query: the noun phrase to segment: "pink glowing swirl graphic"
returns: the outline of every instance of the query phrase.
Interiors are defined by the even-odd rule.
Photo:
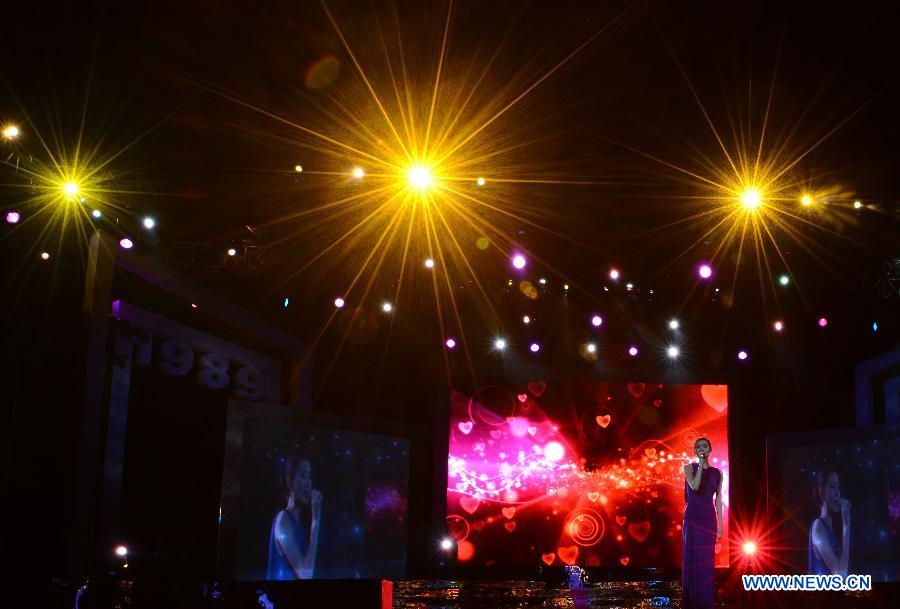
[[[597,544],[602,538],[605,532],[605,525],[603,520],[599,513],[591,509],[585,508],[581,508],[572,511],[566,521],[564,530],[572,539],[577,544],[583,546],[591,546]]]

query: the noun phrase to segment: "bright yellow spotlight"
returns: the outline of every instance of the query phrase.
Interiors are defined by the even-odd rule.
[[[801,198],[801,204],[804,206],[811,206],[813,202],[813,200],[811,196],[807,194],[808,195],[803,195]]]
[[[862,203],[861,202],[857,200],[853,204],[854,209],[859,209],[862,207]]]
[[[478,186],[482,186],[485,185],[486,181],[485,178],[481,177],[478,177],[476,181],[476,182]]]
[[[365,174],[365,172],[361,167],[357,167],[353,169],[352,174],[354,178],[359,179],[363,178]]]
[[[740,203],[748,210],[755,210],[762,204],[762,195],[759,189],[752,187],[748,187],[740,194]]]
[[[18,137],[20,133],[20,131],[18,127],[14,125],[8,125],[3,129],[2,134],[5,139],[10,140],[14,139]]]
[[[79,184],[72,181],[68,181],[63,184],[63,192],[67,198],[72,198],[78,196],[80,189]]]
[[[432,178],[431,173],[427,167],[417,166],[410,169],[408,173],[409,180],[412,186],[417,189],[428,189],[432,184]]]

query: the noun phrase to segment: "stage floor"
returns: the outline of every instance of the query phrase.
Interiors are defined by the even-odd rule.
[[[395,581],[393,609],[495,609],[576,608],[681,608],[680,585],[678,581],[593,582],[587,581],[574,588],[540,581],[451,581],[429,580],[425,581]],[[718,602],[717,607],[731,609],[734,605]]]

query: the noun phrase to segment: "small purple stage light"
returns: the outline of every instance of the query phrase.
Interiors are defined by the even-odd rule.
[[[345,302],[343,298],[339,297],[334,300],[334,306],[337,308],[342,308],[345,306]]]
[[[635,357],[639,354],[639,350],[635,345],[631,345],[628,350],[628,352],[629,356],[634,357]]]
[[[530,348],[531,352],[536,353],[540,350],[540,345],[537,343],[531,343]]]
[[[518,254],[513,257],[512,262],[513,266],[517,269],[523,269],[526,265],[526,260],[524,256],[520,254]]]
[[[737,354],[737,358],[742,361],[744,361],[748,359],[748,353],[744,350],[740,350]]]
[[[819,318],[818,323],[819,327],[823,328],[827,326],[828,322],[827,318],[823,317]]]
[[[446,340],[445,344],[448,349],[453,349],[456,347],[456,343],[455,339],[451,337]]]
[[[122,238],[119,243],[122,248],[125,249],[129,249],[133,248],[134,244],[130,239],[126,238]]]
[[[11,224],[15,224],[19,222],[20,218],[21,218],[19,213],[15,211],[11,211],[7,213],[6,218],[7,223]]]
[[[620,272],[615,268],[611,268],[609,272],[609,277],[613,280],[618,280],[620,276]]]
[[[712,269],[710,265],[706,264],[701,264],[698,268],[697,272],[700,278],[706,280],[704,279],[709,279],[712,275]]]
[[[591,324],[595,327],[599,327],[602,325],[603,321],[602,317],[599,315],[593,315],[591,319]]]

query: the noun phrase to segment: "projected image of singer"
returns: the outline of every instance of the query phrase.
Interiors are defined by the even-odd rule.
[[[284,466],[284,474],[282,479],[286,493],[286,505],[273,518],[270,535],[267,579],[274,580],[311,579],[314,575],[323,497],[322,493],[312,487],[312,467],[309,459],[293,457],[286,459]]]
[[[841,497],[839,476],[836,471],[825,470],[818,473],[816,483],[816,497],[819,509],[819,515],[811,524],[809,537],[808,560],[808,568],[809,574],[825,575],[836,574],[846,577],[848,570],[850,538],[850,517],[851,505],[849,501]]]

